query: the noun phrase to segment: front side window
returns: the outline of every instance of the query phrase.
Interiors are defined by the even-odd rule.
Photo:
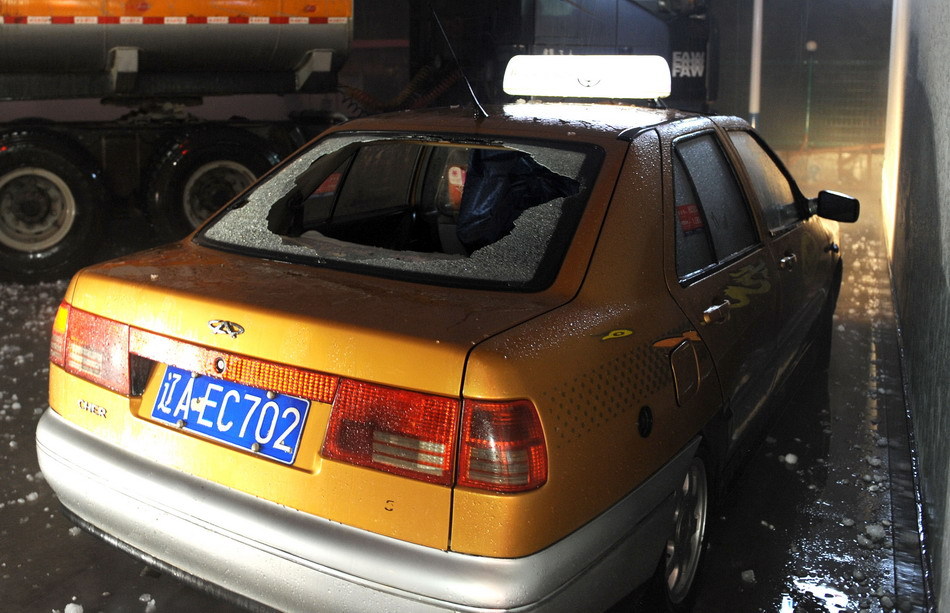
[[[762,145],[749,133],[742,130],[728,133],[748,173],[752,187],[763,211],[766,223],[770,231],[777,232],[794,224],[801,220],[802,216],[789,180]]]
[[[442,284],[509,289],[539,289],[553,280],[582,212],[603,153],[596,147],[522,142],[462,143],[435,136],[342,133],[322,140],[216,217],[196,239],[209,246],[314,265]]]
[[[758,238],[736,178],[713,133],[678,140],[675,144],[674,170],[677,270],[680,279],[685,279],[716,263],[728,261],[758,243]]]

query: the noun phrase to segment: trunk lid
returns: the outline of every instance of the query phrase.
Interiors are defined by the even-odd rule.
[[[491,292],[421,285],[230,254],[181,243],[87,269],[76,277],[66,296],[72,307],[131,326],[132,350],[155,362],[140,398],[109,398],[96,391],[96,404],[126,402],[129,411],[109,411],[124,418],[88,423],[119,445],[132,446],[155,461],[321,517],[428,546],[448,549],[451,487],[325,458],[320,452],[327,430],[333,394],[311,401],[291,465],[191,432],[181,432],[172,421],[155,419],[168,383],[166,363],[186,371],[215,375],[208,366],[223,356],[229,363],[274,364],[303,369],[337,381],[351,380],[458,400],[468,351],[477,343],[566,302],[567,298],[554,292],[532,294]],[[51,404],[60,411],[90,398],[89,385],[57,370],[52,376]],[[383,445],[397,447],[403,443],[386,439]],[[266,381],[254,387],[277,388]],[[244,427],[254,428],[253,418]]]

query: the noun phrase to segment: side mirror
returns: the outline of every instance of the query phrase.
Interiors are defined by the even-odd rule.
[[[860,203],[857,199],[847,195],[832,191],[824,190],[820,192],[810,208],[816,211],[818,215],[824,218],[836,221],[850,223],[858,221],[860,210]]]

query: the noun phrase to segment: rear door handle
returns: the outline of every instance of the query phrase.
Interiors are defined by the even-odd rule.
[[[724,323],[730,319],[730,302],[726,299],[722,304],[712,305],[703,311],[702,318],[704,325],[719,324]]]
[[[789,270],[793,269],[796,264],[798,259],[796,253],[788,253],[779,260],[779,265],[780,269],[785,270]]]

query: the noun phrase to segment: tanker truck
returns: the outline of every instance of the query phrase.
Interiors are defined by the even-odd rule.
[[[170,240],[184,235],[258,176],[332,122],[332,117],[302,113],[284,120],[200,120],[188,110],[207,96],[312,94],[332,91],[352,38],[353,0],[0,0],[0,280],[26,281],[62,277],[85,263],[102,240],[105,219],[119,207],[136,206],[146,213],[156,236]],[[55,117],[9,116],[1,101],[17,101],[17,109],[51,100],[63,102],[97,100],[123,107],[123,115],[111,120],[60,120]]]

